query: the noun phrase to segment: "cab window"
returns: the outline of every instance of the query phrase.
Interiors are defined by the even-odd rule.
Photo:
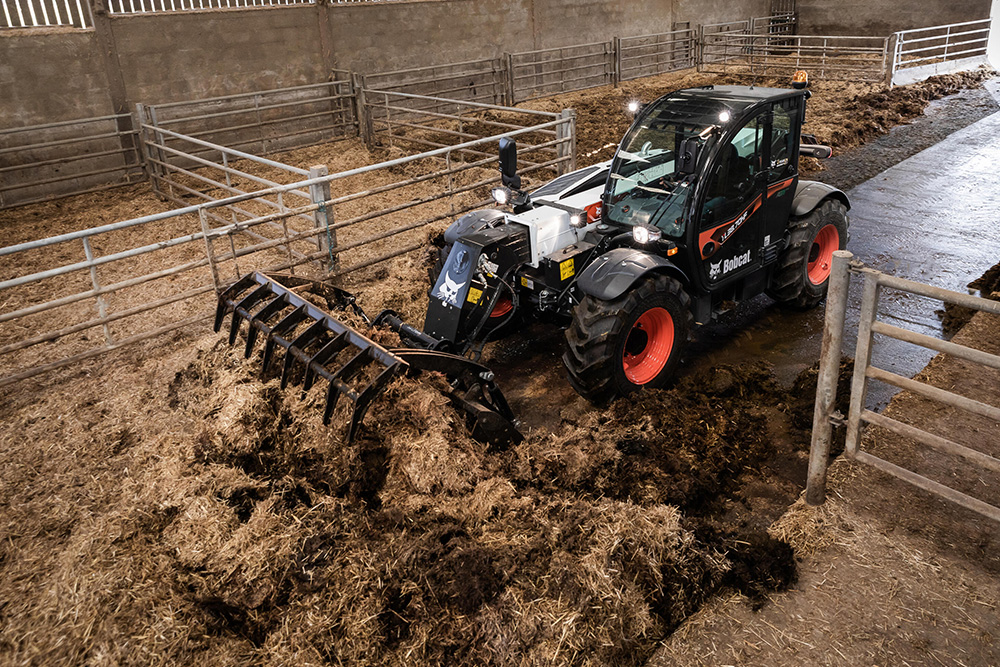
[[[771,138],[771,149],[768,180],[772,182],[794,175],[796,166],[793,162],[795,144],[797,140],[794,129],[796,125],[795,120],[799,111],[799,102],[798,98],[782,100],[774,105]]]
[[[758,115],[741,128],[726,146],[722,148],[718,162],[712,172],[702,212],[702,227],[711,227],[739,214],[748,203],[748,195],[753,192],[755,176],[760,170],[764,155],[764,124],[762,115]]]

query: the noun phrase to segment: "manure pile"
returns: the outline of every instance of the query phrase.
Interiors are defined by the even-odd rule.
[[[942,327],[946,336],[951,337],[963,328],[978,311],[951,303],[945,302],[942,309],[935,311],[942,321]],[[967,285],[969,292],[982,298],[1000,301],[1000,262],[987,270],[984,274]]]
[[[537,433],[507,450],[488,447],[469,439],[462,417],[438,391],[439,376],[397,380],[371,411],[361,435],[350,447],[341,444],[342,431],[321,424],[322,386],[305,395],[257,376],[258,360],[245,361],[215,336],[205,336],[195,345],[94,382],[5,415],[11,426],[0,446],[3,482],[0,569],[0,656],[10,662],[184,664],[644,664],[663,638],[714,593],[740,591],[755,605],[796,579],[792,549],[763,531],[724,517],[740,479],[774,454],[763,407],[789,403],[764,366],[722,368],[682,381],[674,390],[651,392],[586,413],[554,433]],[[137,374],[155,377],[135,391]]]

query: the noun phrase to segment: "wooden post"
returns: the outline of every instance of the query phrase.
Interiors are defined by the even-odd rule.
[[[612,38],[613,75],[613,87],[619,87],[622,80],[622,61],[621,40],[618,36]]]
[[[374,129],[371,115],[366,104],[365,87],[365,78],[363,74],[354,73],[352,76],[352,83],[355,97],[357,116],[359,128],[359,133],[366,147],[370,150],[374,148]]]
[[[832,429],[831,420],[835,406],[847,303],[847,298],[850,279],[849,266],[853,256],[849,251],[834,251],[834,257],[828,288],[824,330],[822,342],[813,421],[813,426],[807,479],[806,502],[811,505],[820,505],[825,501],[827,473]]]
[[[504,57],[506,80],[506,106],[514,106],[517,101],[515,98],[515,85],[514,74],[513,55],[505,52]]]
[[[329,227],[333,224],[333,212],[324,204],[332,199],[329,181],[321,183],[310,185],[310,199],[313,204],[319,204],[320,208],[314,212],[314,226],[321,231],[316,237],[318,249],[326,255],[321,262],[324,269],[329,272],[337,268],[338,261],[334,250],[337,246],[336,237],[336,232]],[[309,168],[309,179],[319,178],[328,175],[328,169],[326,165],[316,165]]]
[[[142,160],[145,167],[145,171],[152,190],[158,197],[163,198],[163,194],[159,189],[156,177],[156,166],[150,160],[152,155],[148,146],[145,140],[145,133],[142,127],[146,120],[147,115],[145,105],[137,102],[135,114],[135,127],[137,132],[138,146],[141,152]]]
[[[567,140],[557,145],[557,157],[562,158],[568,158],[568,162],[561,162],[557,168],[557,173],[561,175],[576,170],[576,139],[575,126],[576,114],[574,109],[565,109],[560,113],[560,118],[567,121],[556,126],[557,132],[557,140]]]

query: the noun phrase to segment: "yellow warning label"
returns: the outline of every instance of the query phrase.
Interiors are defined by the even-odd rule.
[[[560,263],[560,280],[564,281],[575,275],[574,259],[571,258]]]
[[[472,287],[471,286],[467,297],[467,301],[474,304],[478,304],[482,296],[483,292],[482,290]]]
[[[532,280],[522,275],[521,280],[521,285],[527,288],[532,289],[534,288],[534,284]]]

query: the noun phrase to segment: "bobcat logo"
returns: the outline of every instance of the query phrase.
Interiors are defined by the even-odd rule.
[[[720,275],[722,271],[722,266],[723,262],[721,261],[717,263],[710,263],[709,279],[713,280],[717,279]]]
[[[465,282],[458,283],[452,280],[449,273],[446,273],[443,280],[434,296],[447,304],[458,307],[458,293],[465,284]]]

